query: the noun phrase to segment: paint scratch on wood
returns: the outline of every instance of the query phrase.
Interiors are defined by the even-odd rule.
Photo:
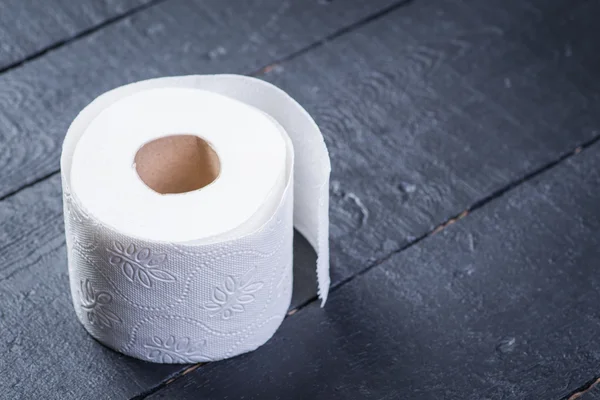
[[[201,366],[205,364],[206,363],[198,363],[184,370],[181,375],[185,375],[195,370]]]
[[[445,228],[461,219],[465,217],[469,214],[469,210],[465,210],[455,217],[450,219],[444,223],[436,227],[431,233],[431,234],[435,234],[441,231]]]
[[[266,74],[275,69],[278,65],[277,63],[273,63],[273,64],[268,65],[259,70],[257,74],[256,75]]]

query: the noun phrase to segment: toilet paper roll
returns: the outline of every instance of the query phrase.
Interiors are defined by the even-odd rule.
[[[326,301],[329,285],[328,216],[330,162],[324,140],[316,124],[304,109],[283,91],[259,79],[230,75],[159,78],[127,85],[102,94],[79,114],[66,134],[61,161],[70,283],[74,307],[79,320],[93,337],[115,350],[134,357],[160,363],[192,363],[227,358],[256,349],[272,336],[288,311],[292,289],[292,241],[294,225],[317,251],[317,281],[322,305]]]

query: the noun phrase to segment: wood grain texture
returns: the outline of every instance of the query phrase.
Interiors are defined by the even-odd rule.
[[[286,399],[290,398],[323,399],[551,399],[559,400],[589,380],[600,364],[600,314],[596,308],[600,300],[600,280],[598,273],[600,218],[600,145],[596,145],[510,192],[353,280],[333,293],[325,310],[314,303],[286,319],[274,338],[255,352],[226,361],[206,365],[168,385],[148,399],[238,399]]]
[[[0,70],[21,61],[58,43],[63,42],[105,22],[150,2],[152,0],[46,0],[42,1],[22,0],[3,0],[0,4]]]
[[[264,78],[282,86],[305,105],[321,125],[332,154],[333,169],[331,216],[333,275],[335,284],[390,254],[509,182],[596,137],[599,83],[594,78],[599,55],[589,38],[598,35],[594,16],[600,6],[594,1],[563,8],[560,1],[489,2],[490,8],[456,1],[420,0],[282,65],[271,65]],[[67,46],[0,77],[0,177],[0,190],[4,195],[57,169],[61,141],[68,125],[79,109],[101,92],[129,81],[167,74],[252,71],[275,59],[283,58],[390,2],[240,2],[187,2],[172,0]],[[170,368],[145,364],[116,355],[92,341],[76,323],[68,298],[58,178],[53,177],[0,203],[4,217],[0,218],[0,293],[5,293],[0,326],[22,341],[21,353],[9,351],[12,340],[2,344],[0,367],[10,387],[5,396],[57,394],[57,398],[97,398],[96,390],[116,398],[139,393],[175,372]],[[279,331],[272,342],[308,352],[300,358],[283,358],[285,362],[308,370],[294,372],[310,390],[313,376],[308,367],[317,350],[327,357],[330,338],[322,333],[343,331],[349,315],[358,322],[383,315],[378,321],[395,321],[394,331],[367,328],[365,348],[379,350],[372,336],[392,337],[394,349],[404,346],[402,308],[390,310],[336,295],[331,309],[299,311],[304,327]],[[332,383],[314,389],[318,395],[350,378],[349,387],[359,391],[361,362],[367,353],[353,354],[363,335],[360,329],[354,336],[341,338],[350,359],[346,366],[323,360],[313,368],[332,367]],[[387,365],[400,359],[394,356],[387,363],[366,365],[380,374],[370,384],[391,385],[405,376]],[[413,331],[423,335],[408,356],[415,360],[429,357],[427,329],[414,319]],[[235,366],[221,372],[232,382],[262,370]],[[33,301],[24,320],[19,299],[35,287]],[[372,286],[353,288],[365,299],[378,291]],[[38,365],[25,362],[30,355],[49,358]],[[379,293],[391,301],[404,295],[400,292]],[[417,373],[427,368],[405,372],[424,387]],[[311,297],[308,291],[294,300],[296,305]],[[430,367],[441,377],[442,360]],[[208,366],[208,371],[230,364],[226,362]],[[43,328],[52,316],[54,331]],[[576,386],[590,378],[572,377]],[[338,375],[348,368],[357,375]],[[323,316],[339,321],[332,327]],[[314,255],[301,251],[300,260]],[[63,346],[57,356],[48,351]],[[270,354],[270,363],[283,360]]]
[[[325,136],[332,158],[331,234],[333,282],[338,282],[402,249],[406,244],[474,205],[491,193],[600,135],[600,83],[598,77],[600,53],[591,37],[600,37],[600,30],[595,17],[600,10],[599,2],[568,3],[543,0],[514,2],[488,1],[478,7],[463,1],[423,0],[415,2],[268,73],[265,78],[284,88],[314,115]],[[567,42],[570,47],[569,54],[564,53]]]
[[[264,78],[281,86],[308,108],[322,128],[333,159],[331,251],[334,283],[378,261],[507,184],[599,135],[599,81],[594,78],[600,58],[590,38],[599,34],[594,16],[600,9],[598,1],[566,6],[562,1],[532,0],[525,2],[488,1],[485,7],[447,0],[424,0],[410,4],[285,64],[270,66]],[[79,109],[100,92],[133,80],[168,74],[251,71],[264,63],[265,57],[282,58],[309,42],[336,30],[332,22],[351,23],[369,7],[374,12],[385,4],[355,1],[333,9],[338,4],[261,2],[233,4],[215,3],[174,2],[158,6],[3,76],[0,80],[7,88],[0,100],[0,137],[8,150],[0,154],[0,191],[6,193],[57,169],[61,141],[68,125]],[[240,28],[223,36],[218,28],[225,25]]]

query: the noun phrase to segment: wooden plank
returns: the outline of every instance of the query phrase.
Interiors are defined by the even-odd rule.
[[[356,0],[341,2],[258,0],[223,1],[219,0],[173,0],[158,4],[86,37],[51,52],[42,57],[0,76],[0,199],[27,184],[35,181],[58,169],[61,144],[70,122],[85,105],[102,92],[129,82],[164,75],[228,72],[249,73],[277,59],[284,58],[389,7],[401,5],[404,0],[375,0],[367,2]]]
[[[322,128],[331,153],[333,165],[331,231],[333,283],[341,282],[366,266],[378,262],[443,222],[478,204],[480,200],[581,145],[597,140],[600,134],[600,81],[596,78],[600,64],[600,52],[595,50],[600,31],[595,17],[600,11],[599,2],[568,3],[544,0],[512,2],[490,1],[480,6],[448,0],[423,0],[408,5],[323,47],[270,72],[266,78],[287,90],[308,108]]]
[[[151,2],[151,0],[85,0],[81,1],[61,0],[47,0],[35,2],[27,0],[3,0],[0,4],[0,70],[19,63],[28,58],[58,44],[66,41],[116,18],[123,14],[131,12]]]
[[[325,310],[314,303],[286,319],[273,339],[255,352],[222,362],[209,364],[179,379],[152,395],[149,399],[235,398],[384,399],[562,399],[597,374],[600,361],[600,313],[600,279],[597,268],[600,257],[600,217],[598,213],[600,178],[600,143],[510,192],[353,280],[333,293]]]

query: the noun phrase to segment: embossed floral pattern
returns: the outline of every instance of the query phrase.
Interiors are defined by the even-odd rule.
[[[114,313],[108,309],[108,307],[112,301],[112,296],[107,292],[94,290],[90,281],[88,279],[80,282],[81,298],[81,302],[82,308],[86,311],[88,320],[90,324],[99,326],[101,328],[112,328],[113,323],[120,323],[123,321]]]
[[[205,339],[198,343],[194,343],[187,337],[177,339],[176,337],[171,335],[165,340],[155,335],[149,343],[144,344],[144,348],[148,349],[147,357],[151,360],[163,363],[191,363],[205,361],[206,357],[203,356],[202,351],[206,343]]]
[[[211,316],[219,315],[226,320],[232,317],[236,313],[240,313],[245,311],[245,305],[253,302],[256,296],[252,295],[263,287],[263,282],[259,281],[254,281],[256,269],[255,267],[238,279],[232,276],[228,276],[222,285],[215,287],[212,293],[211,300],[204,305],[205,309],[211,312]]]
[[[159,268],[167,261],[167,254],[152,254],[151,250],[147,248],[137,248],[135,244],[131,244],[127,247],[116,241],[115,241],[112,248],[106,249],[110,254],[109,259],[109,263],[120,268],[130,282],[138,282],[145,287],[151,288],[154,281],[171,282],[176,281],[175,277],[171,274]]]

